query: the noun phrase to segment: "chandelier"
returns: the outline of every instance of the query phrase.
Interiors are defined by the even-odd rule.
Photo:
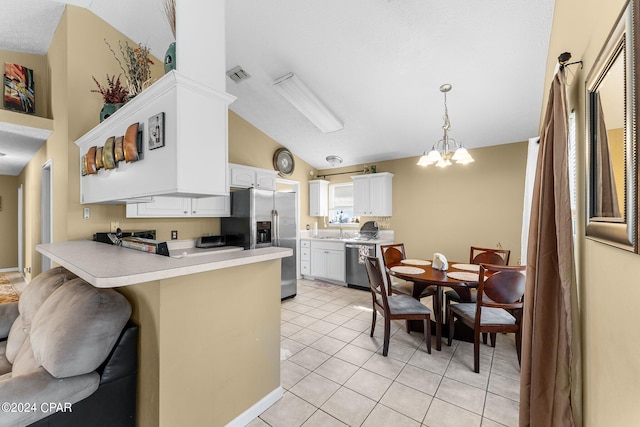
[[[434,144],[428,154],[424,151],[417,164],[424,167],[435,163],[435,166],[443,168],[452,164],[452,160],[460,164],[465,164],[473,162],[474,160],[466,149],[462,144],[458,144],[454,139],[448,137],[448,132],[450,128],[450,123],[448,115],[447,102],[446,94],[452,89],[451,84],[444,84],[440,86],[440,90],[444,95],[444,125],[442,126],[444,134],[442,139]]]

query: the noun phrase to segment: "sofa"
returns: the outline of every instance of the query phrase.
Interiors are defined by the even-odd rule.
[[[137,326],[130,321],[131,307],[123,295],[112,289],[96,288],[63,268],[59,267],[41,273],[26,286],[17,303],[0,304],[0,338],[5,338],[0,344],[0,425],[15,426],[120,426],[135,425],[135,407],[137,379]]]

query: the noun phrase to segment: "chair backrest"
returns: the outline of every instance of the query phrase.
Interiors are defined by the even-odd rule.
[[[370,256],[366,258],[365,263],[367,274],[374,304],[377,304],[378,298],[378,294],[382,296],[382,307],[386,312],[388,309],[388,298],[387,294],[388,292],[383,279],[380,266],[379,258]]]
[[[504,249],[487,248],[477,247],[472,246],[470,249],[470,254],[469,259],[470,263],[475,264],[507,265],[508,265],[510,256],[510,250]]]
[[[404,244],[402,243],[394,243],[396,244],[382,245],[380,247],[384,264],[387,281],[388,286],[391,287],[392,281],[387,269],[392,265],[400,263],[402,260],[406,259]]]
[[[480,269],[477,302],[477,313],[480,313],[482,307],[492,307],[510,309],[515,309],[520,308],[524,305],[522,301],[525,289],[525,277],[524,272],[527,266],[500,266],[496,265],[480,264]]]

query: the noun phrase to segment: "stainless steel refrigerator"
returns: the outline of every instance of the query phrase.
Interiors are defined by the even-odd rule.
[[[297,200],[295,192],[280,192],[252,189],[231,191],[231,217],[221,218],[221,234],[226,236],[227,245],[233,245],[242,246],[246,249],[252,249],[271,246],[285,247],[293,249],[293,256],[282,258],[281,275],[281,299],[295,296],[297,292],[297,264],[296,259],[298,223],[297,225],[296,206]]]

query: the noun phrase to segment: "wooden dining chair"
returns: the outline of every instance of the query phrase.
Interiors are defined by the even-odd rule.
[[[395,264],[399,264],[402,260],[406,259],[404,244],[402,243],[394,243],[396,244],[382,245],[380,247],[384,264],[388,287],[388,295],[396,294],[413,295],[413,283],[390,275],[388,269]],[[436,286],[429,286],[424,289],[418,298],[422,298],[434,295],[437,290]]]
[[[487,248],[470,246],[469,264],[482,264],[480,263],[495,265],[508,265],[510,256],[510,250],[505,249]],[[449,313],[449,307],[452,301],[457,303],[466,302],[476,302],[476,292],[469,289],[466,294],[459,294],[455,289],[451,289],[445,292],[445,319],[448,319]],[[486,335],[484,335],[484,341],[486,344]]]
[[[384,318],[384,335],[383,356],[387,357],[389,346],[391,320],[423,320],[424,324],[424,332],[427,348],[427,352],[431,354],[431,329],[430,320],[431,310],[416,299],[408,295],[401,294],[393,295],[389,295],[384,282],[380,266],[380,260],[376,257],[367,257],[365,263],[371,291],[372,295],[373,312],[370,336],[373,337],[378,311]],[[407,333],[410,333],[409,322],[407,322]]]
[[[474,330],[474,371],[479,374],[480,333],[491,333],[491,346],[495,348],[495,334],[499,332],[516,333],[516,348],[519,363],[521,356],[521,321],[525,283],[525,274],[526,266],[503,266],[480,264],[479,282],[476,302],[454,304],[450,307],[448,320],[449,330],[448,345],[451,345],[455,326],[454,322],[456,318]],[[514,311],[515,315],[506,310]]]

